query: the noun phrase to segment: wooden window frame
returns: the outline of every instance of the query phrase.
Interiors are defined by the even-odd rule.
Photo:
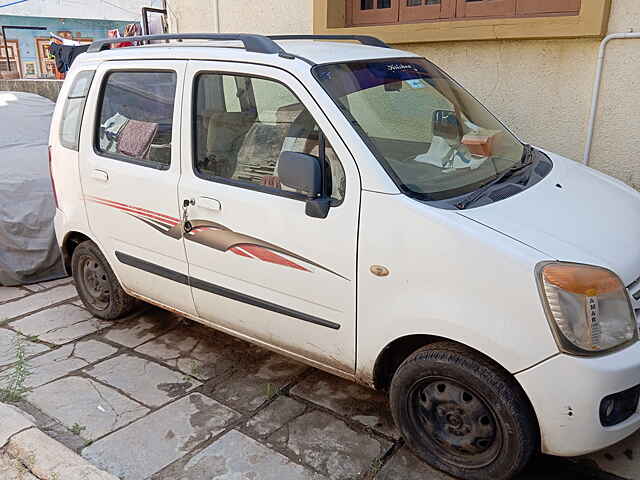
[[[477,0],[477,3],[466,0],[457,0],[455,18],[466,19],[466,18],[499,17],[512,17],[516,16],[516,0]]]
[[[556,14],[540,13],[533,12],[514,17],[498,17],[448,18],[437,20],[418,20],[413,22],[362,26],[350,26],[351,12],[345,0],[313,0],[314,4],[313,17],[315,34],[342,35],[372,35],[390,44],[399,44],[462,41],[515,39],[583,38],[603,38],[606,33],[611,7],[611,0],[582,0],[580,11]],[[565,0],[550,0],[556,2]]]
[[[347,6],[351,11],[351,24],[356,25],[369,25],[392,24],[397,22],[399,7],[401,0],[391,0],[391,4],[389,8],[380,9],[376,7],[378,0],[373,0],[374,9],[368,10],[360,10],[359,6],[361,0],[347,0]]]
[[[12,65],[11,72],[17,72],[21,79],[23,75],[19,41],[20,40],[14,39],[15,40],[7,39],[6,41],[9,51],[9,61]],[[4,41],[0,35],[0,62],[3,66],[3,69],[6,68],[7,60],[5,54],[5,39]],[[7,70],[1,70],[6,72]]]
[[[556,15],[560,14],[575,15],[579,14],[581,6],[581,4],[589,0],[566,0],[517,0],[516,11],[516,15]]]
[[[411,6],[407,5],[408,0],[390,0],[390,7],[382,9],[376,6],[379,0],[373,0],[373,9],[361,10],[361,0],[345,0],[347,12],[346,24],[352,26],[367,26],[441,20],[460,20],[474,18],[508,18],[535,15],[551,16],[556,15],[578,15],[581,7],[581,3],[587,0],[443,0],[437,5],[424,5],[427,0],[420,0],[423,5],[417,6]]]
[[[48,53],[49,49],[49,45],[51,41],[51,37],[36,37],[35,41],[36,43],[37,57],[39,64],[39,74],[40,78],[55,78],[56,67],[55,66],[55,60],[49,58]]]
[[[399,22],[404,23],[420,21],[424,21],[444,19],[452,17],[455,12],[455,0],[442,0],[440,5],[407,6],[406,4],[406,0],[400,0],[405,4],[400,6],[399,15]]]

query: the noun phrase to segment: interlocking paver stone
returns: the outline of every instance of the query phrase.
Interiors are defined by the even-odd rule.
[[[269,435],[297,416],[301,415],[306,409],[305,405],[288,397],[280,396],[274,402],[254,416],[246,422],[246,428],[255,434],[261,437],[265,437]]]
[[[45,307],[71,299],[77,296],[77,292],[74,285],[71,284],[58,287],[43,292],[23,297],[18,300],[6,303],[0,305],[0,319],[10,319],[21,316],[34,311],[39,310]]]
[[[640,432],[636,432],[635,434],[620,442],[604,450],[594,453],[583,458],[583,459],[592,461],[601,469],[620,477],[631,479],[639,478],[640,466]]]
[[[33,374],[28,376],[25,383],[27,387],[33,388],[65,376],[71,372],[79,369],[99,360],[107,357],[115,353],[118,349],[104,343],[93,340],[75,343],[74,345],[70,344],[35,358],[28,362]]]
[[[8,287],[0,286],[0,303],[2,303],[22,297],[30,293],[17,287]]]
[[[170,401],[201,385],[199,382],[151,361],[128,354],[123,354],[96,365],[86,370],[89,375],[109,385],[119,388],[133,398],[147,405],[157,407]]]
[[[36,389],[28,395],[28,400],[45,413],[58,420],[71,430],[77,424],[79,436],[86,440],[94,440],[136,420],[150,411],[136,402],[131,400],[114,390],[89,379],[78,377],[67,377]]]
[[[95,464],[126,480],[138,480],[145,479],[178,459],[203,442],[220,433],[234,420],[238,417],[237,413],[213,400],[196,393],[183,398],[94,443],[83,450],[82,455]]]
[[[313,411],[298,418],[273,434],[269,439],[274,444],[278,444],[289,449],[304,463],[325,474],[330,478],[338,480],[355,478],[365,473],[376,459],[380,457],[391,447],[391,443],[382,439],[375,438],[365,433],[355,431],[342,421],[320,411]]]
[[[237,431],[232,431],[227,433],[215,442],[192,458],[184,465],[176,465],[176,468],[169,468],[160,474],[153,477],[154,480],[235,480],[245,479],[266,480],[320,480],[324,477],[294,463],[286,457],[270,449]]]
[[[134,348],[165,333],[178,324],[179,318],[171,313],[158,309],[154,308],[134,318],[119,321],[114,323],[113,327],[105,333],[104,338],[108,340],[125,346],[130,348]]]
[[[35,419],[26,415],[19,409],[11,405],[0,403],[0,449],[16,434],[28,428],[33,427],[35,423]]]
[[[397,452],[384,466],[375,478],[379,480],[454,480],[453,478],[428,466],[423,462],[412,454],[405,446]]]
[[[10,327],[28,336],[37,336],[40,340],[51,343],[60,345],[78,339],[95,332],[106,326],[87,311],[70,304],[64,304],[59,306],[39,312],[12,323]]]
[[[259,349],[248,350],[243,356],[238,356],[233,373],[227,378],[221,381],[213,381],[206,384],[205,393],[226,405],[243,412],[250,412],[255,410],[267,400],[276,394],[278,390],[290,382],[309,367],[290,360],[282,356]]]
[[[72,282],[72,277],[65,277],[60,279],[44,282],[34,284],[26,285],[24,287],[34,292],[38,292],[52,288],[58,286],[68,284]]]
[[[454,478],[427,465],[417,457],[405,446],[393,455],[382,468],[374,479],[378,480],[456,480]],[[526,470],[514,478],[514,480],[579,480],[603,478],[592,472],[590,473],[576,466],[573,462],[561,458],[538,455]]]
[[[18,334],[8,329],[0,329],[0,367],[10,364],[16,361],[16,343]],[[28,357],[48,350],[48,347],[44,345],[31,342],[21,336],[21,342],[25,353]]]
[[[0,454],[0,478],[3,480],[38,480],[19,460],[4,454]]]
[[[321,371],[316,371],[311,375],[292,389],[291,393],[295,395],[359,422],[383,434],[396,438],[400,438],[400,434],[394,423],[390,412],[386,395]]]
[[[237,363],[237,349],[246,349],[247,344],[221,332],[195,325],[186,325],[175,329],[137,348],[136,351],[155,358],[166,364],[178,369],[203,381],[216,377],[230,370]]]

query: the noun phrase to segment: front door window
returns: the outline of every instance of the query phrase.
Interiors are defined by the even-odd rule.
[[[321,132],[313,117],[288,88],[279,82],[259,78],[217,74],[203,74],[197,78],[197,107],[195,128],[198,133],[196,147],[195,170],[201,177],[229,182],[249,188],[258,187],[266,192],[278,194],[287,193],[304,195],[282,184],[278,175],[278,161],[282,152],[289,151],[304,153],[320,157],[321,141]],[[324,142],[324,156],[326,160],[326,179],[334,204],[339,204],[344,197],[345,187],[344,170],[329,142]]]

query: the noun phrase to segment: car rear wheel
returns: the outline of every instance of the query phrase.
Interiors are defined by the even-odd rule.
[[[104,256],[96,244],[90,241],[85,241],[74,249],[72,260],[72,273],[79,295],[85,306],[94,316],[106,320],[113,320],[121,317],[131,312],[136,307],[136,300],[125,293]]]
[[[510,375],[476,352],[451,342],[441,342],[419,350],[406,359],[398,369],[392,381],[390,395],[393,416],[407,444],[417,456],[432,466],[458,478],[473,480],[480,479],[505,480],[511,478],[524,468],[538,448],[537,424],[525,395]]]

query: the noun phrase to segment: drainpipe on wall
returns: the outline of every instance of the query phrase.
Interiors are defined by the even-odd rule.
[[[213,8],[215,13],[215,26],[216,30],[215,31],[216,33],[220,33],[221,31],[220,8],[220,0],[212,0],[213,4]]]
[[[607,46],[612,40],[621,39],[640,39],[640,33],[628,32],[630,33],[617,33],[606,36],[601,43],[599,51],[595,82],[588,131],[583,160],[584,165],[589,164],[594,137],[600,94]]]

